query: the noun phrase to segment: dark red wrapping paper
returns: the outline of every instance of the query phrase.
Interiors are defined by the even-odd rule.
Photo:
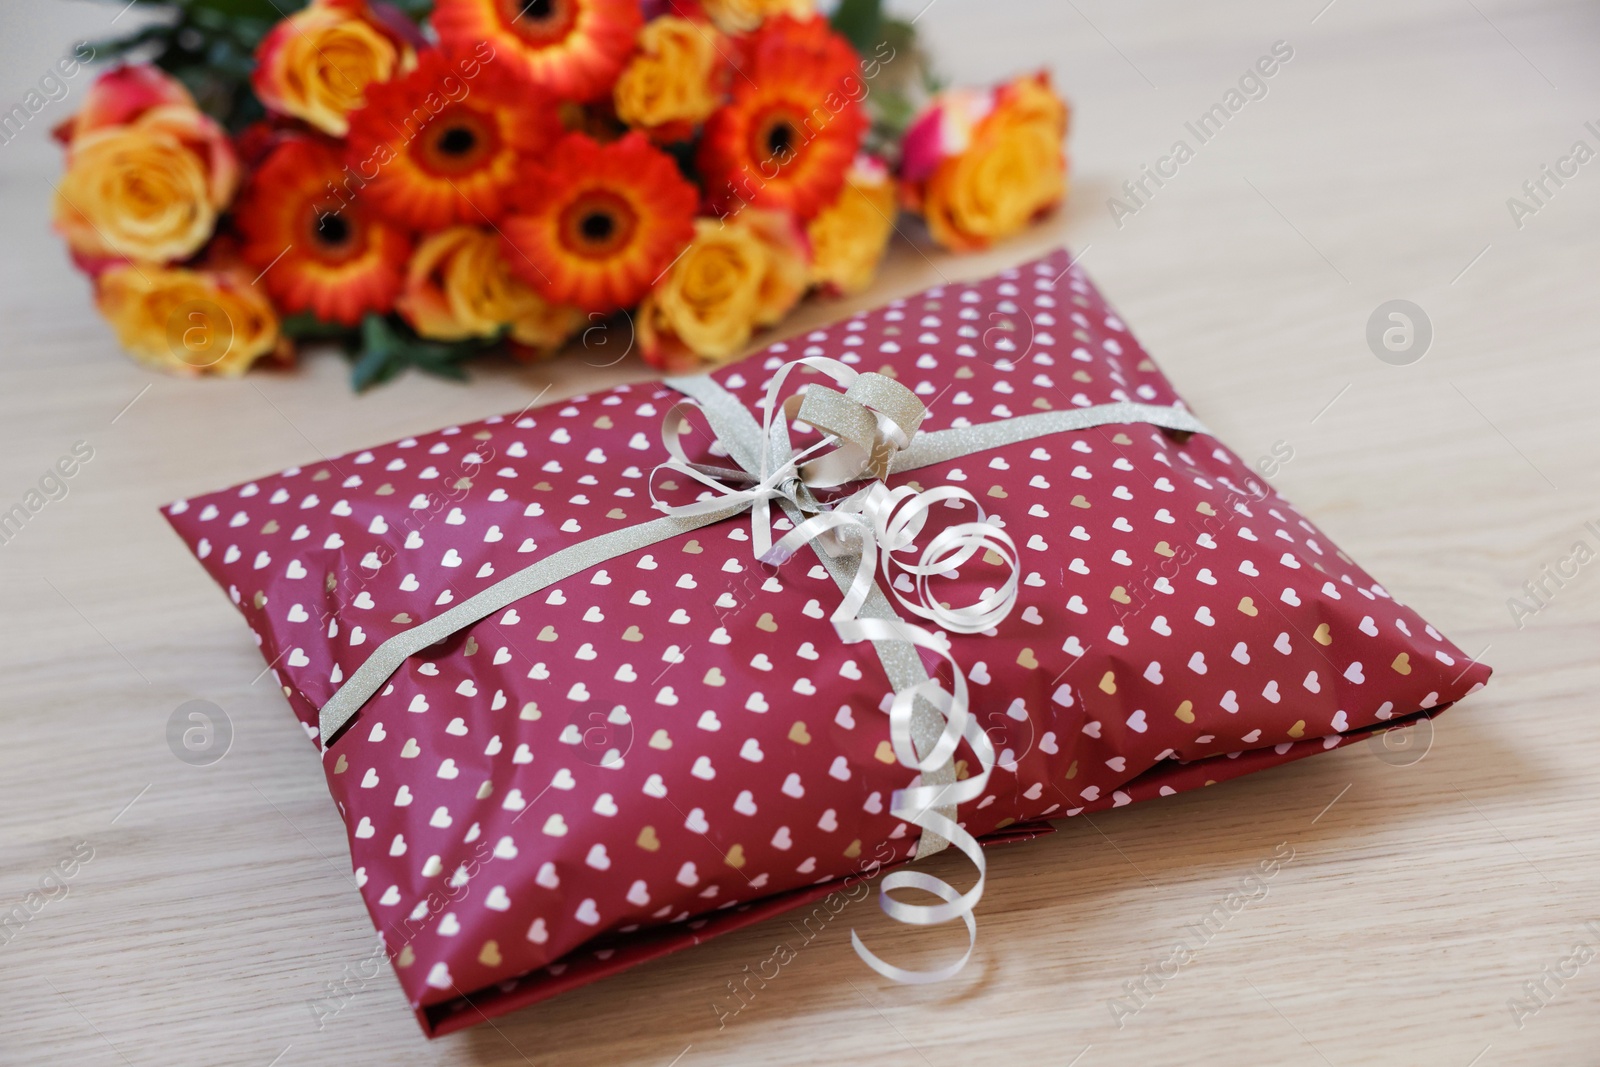
[[[811,553],[775,570],[752,559],[747,519],[737,518],[614,560],[517,603],[409,661],[321,756],[349,838],[356,878],[411,1003],[429,1034],[459,1028],[826,894],[847,875],[909,858],[915,838],[888,811],[890,794],[911,780],[889,750],[885,673],[868,646],[843,646],[827,619],[841,593]],[[1001,760],[985,797],[959,811],[968,830],[987,839],[1028,835],[1035,823],[1201,786],[1338,746],[1408,716],[1434,713],[1485,683],[1489,674],[1368,576],[1215,439],[1126,424],[1052,436],[917,470],[909,481],[963,486],[1001,519],[1023,555],[1020,601],[997,633],[952,639]],[[378,644],[549,553],[650,517],[649,471],[665,458],[658,430],[677,393],[649,383],[413,438],[169,506],[170,522],[243,613],[308,735],[317,738],[318,709]],[[976,284],[945,286],[770,349],[716,376],[753,411],[775,369],[800,355],[825,355],[900,378],[931,407],[924,431],[1120,400],[1178,404],[1170,385],[1086,279],[1061,253]]]

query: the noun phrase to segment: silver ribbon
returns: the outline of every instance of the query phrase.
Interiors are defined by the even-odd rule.
[[[956,486],[889,488],[884,482],[899,455],[909,449],[926,412],[916,395],[894,380],[824,357],[808,357],[783,365],[768,386],[757,467],[731,471],[692,463],[681,445],[686,407],[701,407],[727,451],[742,464],[751,457],[748,447],[738,456],[728,438],[749,442],[754,423],[738,404],[726,405],[706,387],[707,379],[668,382],[690,397],[668,413],[662,438],[672,458],[660,467],[688,476],[711,490],[697,503],[667,508],[668,515],[692,518],[736,503],[751,510],[753,551],[760,561],[780,566],[804,545],[814,545],[840,584],[843,597],[831,620],[843,643],[873,642],[896,690],[889,711],[891,747],[900,765],[919,776],[891,798],[890,813],[920,830],[917,859],[953,844],[977,867],[977,881],[965,894],[924,871],[891,872],[880,884],[880,907],[894,919],[912,925],[933,925],[961,918],[968,928],[969,944],[960,959],[942,968],[914,972],[883,961],[852,931],[853,949],[874,971],[899,982],[934,982],[963,969],[976,943],[974,910],[985,888],[986,861],[979,841],[955,820],[955,808],[984,794],[996,760],[994,747],[970,710],[967,680],[943,634],[901,618],[884,600],[877,578],[880,566],[901,609],[954,633],[977,634],[1000,625],[1015,606],[1020,575],[1018,553],[1010,536],[989,522],[975,496]],[[951,576],[979,553],[996,555],[1008,572],[1005,580],[970,604],[950,608],[939,602],[928,584],[933,577]],[[934,506],[972,507],[977,520],[948,525],[931,538],[913,563],[895,557],[912,552]],[[802,394],[783,396],[788,376],[802,366],[829,376],[844,392],[814,383]],[[797,450],[790,443],[789,422],[795,418],[824,434],[817,444]],[[964,739],[977,759],[977,771],[958,781],[951,759]],[[943,658],[952,676],[949,690],[926,672],[918,649]],[[889,891],[905,886],[938,895],[942,903],[927,905],[895,900]],[[772,501],[780,505],[794,526],[774,544],[770,526]],[[815,493],[866,480],[865,487],[840,499],[823,501]],[[892,582],[895,570],[915,578],[915,598],[904,596]],[[696,399],[703,395],[714,404],[710,411]]]
[[[876,580],[881,568],[900,608],[947,631],[971,635],[994,629],[1009,615],[1017,599],[1020,562],[1015,545],[969,492],[949,484],[926,490],[886,485],[887,477],[1013,443],[1107,424],[1142,423],[1182,432],[1206,432],[1204,426],[1181,408],[1127,402],[1029,415],[920,435],[926,409],[911,391],[887,376],[862,372],[826,357],[807,357],[783,365],[768,386],[763,424],[711,377],[671,378],[664,383],[685,395],[665,416],[661,438],[670,458],[657,468],[685,475],[707,489],[696,502],[674,506],[655,501],[665,517],[588,539],[547,556],[435,617],[382,642],[320,710],[324,748],[409,657],[533,593],[615,558],[747,512],[751,515],[753,552],[762,563],[781,564],[809,544],[841,588],[842,599],[831,620],[843,643],[871,642],[895,691],[889,711],[891,745],[898,763],[918,776],[892,796],[890,814],[920,829],[915,859],[954,845],[975,865],[978,878],[964,894],[944,880],[919,871],[891,871],[880,884],[880,907],[898,922],[922,926],[962,920],[970,936],[966,952],[949,966],[917,972],[882,961],[851,931],[854,950],[875,972],[901,983],[927,983],[949,978],[964,968],[976,943],[975,908],[983,893],[987,865],[979,842],[956,821],[957,806],[982,796],[995,764],[994,748],[970,710],[966,679],[943,633],[903,619]],[[931,579],[950,576],[979,553],[998,557],[1009,576],[970,604],[948,608],[932,594]],[[691,408],[702,412],[736,469],[693,462],[682,444]],[[909,563],[896,556],[917,551],[915,543],[936,504],[975,510],[976,520],[946,525]],[[791,373],[803,366],[825,375],[843,392],[817,382],[787,398],[782,391]],[[819,430],[822,440],[801,450],[792,445],[788,430],[793,419]],[[952,758],[963,739],[976,757],[979,770],[958,781]],[[919,649],[944,660],[952,677],[949,690],[929,675]],[[939,904],[911,904],[889,896],[895,888],[916,888],[939,898]],[[770,506],[780,506],[792,528],[774,542]],[[893,582],[895,570],[914,579],[915,597],[904,596]]]

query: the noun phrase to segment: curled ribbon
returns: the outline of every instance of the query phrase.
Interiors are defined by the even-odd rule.
[[[779,566],[808,544],[852,573],[831,620],[843,643],[907,644],[938,656],[949,668],[950,688],[923,672],[921,680],[897,686],[889,711],[890,739],[897,761],[918,776],[891,797],[891,815],[924,831],[918,858],[951,844],[977,867],[977,882],[963,894],[942,879],[919,871],[891,872],[881,882],[880,907],[898,922],[922,926],[962,919],[970,936],[965,954],[951,965],[933,970],[911,971],[883,961],[852,931],[854,951],[877,973],[903,983],[937,982],[962,970],[977,939],[974,912],[985,887],[986,863],[981,846],[953,817],[956,807],[983,795],[996,761],[994,747],[971,713],[967,680],[942,633],[903,619],[863,615],[881,569],[900,608],[947,631],[973,635],[998,627],[1016,605],[1020,570],[1017,548],[1008,534],[988,520],[976,497],[951,484],[926,490],[885,485],[896,454],[909,449],[926,413],[923,403],[908,389],[882,374],[862,373],[831,357],[809,357],[784,364],[767,388],[761,451],[752,471],[692,462],[684,446],[688,410],[702,407],[692,396],[677,402],[664,418],[662,437],[670,458],[655,469],[684,475],[708,489],[696,502],[675,506],[656,500],[656,507],[668,516],[687,519],[749,509],[755,558]],[[1005,567],[1007,578],[969,604],[951,608],[933,595],[932,579],[957,575],[963,565],[981,553]],[[950,524],[931,537],[912,563],[898,557],[913,552],[935,505],[974,509],[976,520]],[[845,391],[813,383],[802,393],[783,396],[789,375],[802,365],[822,373]],[[957,782],[949,764],[964,739],[977,759],[978,771]],[[790,446],[789,421],[797,420],[823,433],[820,441],[803,449]],[[797,522],[780,540],[773,541],[770,505],[776,503]],[[896,888],[917,888],[940,898],[941,904],[912,904],[889,895]],[[919,712],[939,724],[936,740],[917,729]],[[863,488],[836,498],[818,497],[818,493],[865,481]],[[894,581],[897,572],[913,578],[914,597],[905,595]],[[740,454],[719,436],[723,451]]]

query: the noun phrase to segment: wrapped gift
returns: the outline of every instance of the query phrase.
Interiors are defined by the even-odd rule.
[[[638,385],[418,436],[170,505],[170,522],[241,611],[320,756],[349,839],[356,878],[410,1003],[429,1034],[447,1032],[782,911],[856,888],[885,869],[879,903],[897,920],[977,926],[985,845],[1040,833],[1046,821],[1173,793],[1315,754],[1438,710],[1483,685],[1489,674],[1377,583],[1205,430],[1081,272],[1061,253],[979,283],[942,286],[769,349],[709,376]],[[953,846],[979,869],[961,892],[910,862]],[[902,982],[937,979],[961,967],[906,971],[855,939],[867,965]]]

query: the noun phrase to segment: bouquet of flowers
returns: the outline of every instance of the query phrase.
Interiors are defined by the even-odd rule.
[[[283,16],[282,0],[137,0],[157,17],[145,28],[96,50],[125,60],[99,77],[81,110],[54,131],[67,153],[52,216],[125,350],[144,363],[177,372],[240,375],[260,359],[292,360],[296,342],[334,341],[352,355],[357,389],[414,368],[460,378],[466,358],[495,349],[534,359],[624,315],[645,360],[676,372],[728,362],[810,293],[855,293],[871,283],[902,211],[919,217],[939,245],[972,250],[1022,230],[1065,198],[1068,109],[1042,72],[988,90],[940,87],[906,24],[884,16],[878,0],[845,0],[826,18],[807,0],[317,0]]]

